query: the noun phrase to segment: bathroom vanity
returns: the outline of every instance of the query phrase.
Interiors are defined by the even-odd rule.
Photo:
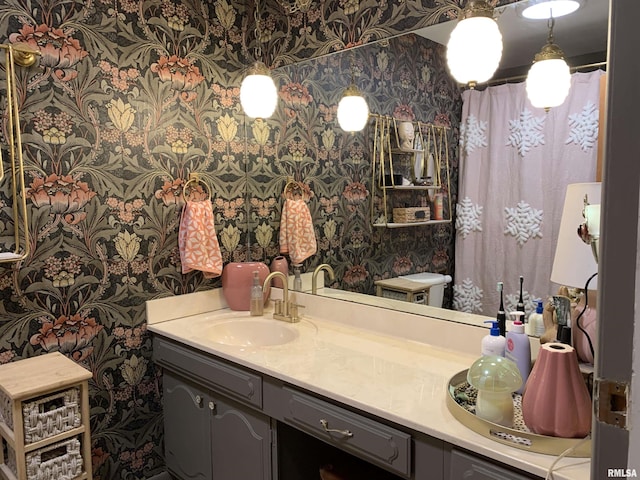
[[[543,478],[556,457],[531,453],[492,441],[464,427],[448,411],[445,402],[448,378],[466,368],[478,357],[473,351],[486,329],[435,320],[296,292],[295,302],[304,305],[304,318],[294,325],[264,317],[250,317],[248,312],[230,312],[218,291],[195,293],[190,301],[176,302],[177,298],[147,302],[149,329],[154,335],[154,359],[163,369],[166,463],[171,474],[180,479],[320,479],[319,467],[332,465],[344,480],[363,474],[363,478],[433,480]],[[554,479],[574,480],[589,478],[589,460],[582,458],[563,459],[554,473]],[[447,348],[455,339],[455,344],[461,348]]]

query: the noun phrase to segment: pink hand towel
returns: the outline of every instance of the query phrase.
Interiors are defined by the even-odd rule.
[[[182,267],[182,273],[187,273],[193,270],[199,270],[203,272],[205,278],[212,278],[222,275],[223,263],[215,228],[212,205],[210,201],[187,201],[183,209],[179,230],[178,242]]]
[[[317,248],[316,239],[310,212],[304,199],[286,199],[283,208],[280,225],[280,252],[284,254],[289,254],[292,264],[299,264],[312,255],[316,253]]]

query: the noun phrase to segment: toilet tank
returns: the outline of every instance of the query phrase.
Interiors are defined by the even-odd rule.
[[[426,272],[416,273],[398,277],[401,278],[424,284],[429,287],[428,294],[428,305],[441,308],[443,303],[445,284],[452,282],[452,277],[448,275]]]

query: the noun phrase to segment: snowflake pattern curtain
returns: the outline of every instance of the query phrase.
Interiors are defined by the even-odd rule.
[[[499,305],[497,282],[504,282],[505,311],[513,311],[518,301],[520,275],[524,276],[524,298],[527,317],[535,308],[535,298],[545,299],[556,292],[558,286],[549,282],[567,184],[595,181],[597,156],[599,89],[600,77],[605,73],[599,71],[573,74],[569,96],[562,105],[547,112],[533,107],[528,100],[524,83],[490,87],[482,91],[468,90],[463,93],[463,109],[461,126],[460,185],[457,205],[454,304],[456,310],[496,317]]]

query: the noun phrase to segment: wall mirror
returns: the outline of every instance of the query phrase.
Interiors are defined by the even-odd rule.
[[[556,41],[563,48],[570,67],[606,63],[608,27],[609,0],[586,0],[578,11],[571,15],[557,19],[554,29]],[[503,37],[503,57],[499,68],[489,85],[511,82],[523,81],[535,55],[546,41],[548,30],[547,22],[543,20],[526,20],[518,13],[518,9],[525,1],[501,7],[497,11],[498,21]],[[318,293],[336,298],[370,304],[401,311],[422,314],[447,320],[478,324],[482,319],[475,315],[467,315],[442,308],[438,308],[343,290],[325,289]],[[455,21],[435,25],[411,32],[438,43],[445,45],[451,30],[455,25]],[[338,52],[297,63],[277,70],[300,67],[307,62],[316,62],[327,56],[347,55],[347,52]],[[360,53],[369,48],[375,48],[375,43],[356,47]],[[341,92],[343,88],[339,86],[335,89]]]

